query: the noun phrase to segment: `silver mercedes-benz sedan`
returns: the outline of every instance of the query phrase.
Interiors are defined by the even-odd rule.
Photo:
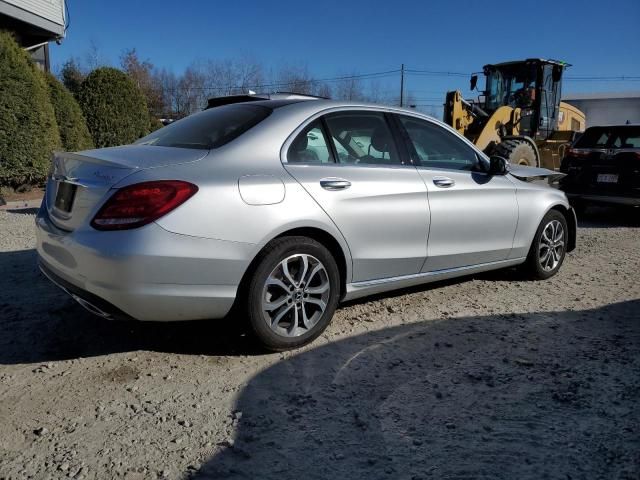
[[[517,265],[534,278],[545,279],[557,273],[567,252],[575,248],[576,218],[563,193],[538,180],[554,172],[526,167],[508,167],[504,159],[486,156],[445,124],[410,110],[294,96],[264,100],[254,97],[232,97],[212,102],[210,108],[158,130],[132,145],[55,155],[43,203],[37,218],[37,247],[41,271],[85,307],[103,317],[158,321],[223,318],[233,309],[240,313],[227,318],[246,319],[262,345],[274,351],[297,347],[313,340],[327,327],[339,302],[403,287]]]

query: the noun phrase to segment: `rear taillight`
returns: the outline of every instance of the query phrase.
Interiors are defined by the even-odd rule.
[[[591,152],[592,151],[575,148],[570,148],[568,149],[567,150],[567,155],[570,155],[574,157],[581,158],[585,158],[589,156]]]
[[[98,230],[117,230],[137,228],[152,222],[171,211],[186,201],[198,191],[198,187],[190,183],[176,180],[164,180],[139,183],[122,188],[116,191],[106,202],[91,221],[91,225]]]

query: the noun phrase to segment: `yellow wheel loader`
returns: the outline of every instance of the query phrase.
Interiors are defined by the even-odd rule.
[[[483,73],[486,79],[485,90],[473,101],[466,101],[458,90],[447,92],[444,108],[444,121],[473,142],[488,155],[499,155],[514,164],[545,167],[551,169],[559,169],[564,150],[572,141],[577,133],[585,129],[585,115],[578,109],[561,101],[561,85],[563,73],[569,65],[560,61],[540,59],[529,59],[483,66]],[[471,91],[476,90],[479,75],[471,75]]]

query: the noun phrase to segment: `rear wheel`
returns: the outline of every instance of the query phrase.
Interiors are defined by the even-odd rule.
[[[536,153],[531,145],[527,142],[513,139],[515,140],[507,140],[496,145],[494,153],[508,160],[511,164],[535,167],[538,166]]]
[[[563,214],[556,210],[551,210],[544,217],[537,230],[524,267],[527,274],[534,279],[546,279],[556,274],[560,268],[565,258],[568,238],[568,231],[566,219]]]
[[[340,286],[339,273],[335,260],[327,249],[317,241],[306,237],[284,237],[273,242],[262,252],[248,287],[246,310],[250,325],[260,343],[269,350],[278,351],[299,347],[312,341],[320,335],[329,324],[337,306]]]

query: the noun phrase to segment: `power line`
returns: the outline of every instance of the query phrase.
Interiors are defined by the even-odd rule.
[[[564,77],[565,80],[576,81],[640,81],[640,76],[634,75],[597,76],[589,75],[584,76],[568,76]],[[471,73],[444,71],[437,71],[414,69],[405,69],[405,72],[421,76],[444,76],[467,77],[471,75]]]
[[[422,70],[412,69],[406,69],[405,72],[415,75],[422,76],[448,76],[463,77],[467,77],[471,74],[461,72],[439,71]]]
[[[250,89],[255,90],[273,88],[281,88],[289,86],[312,85],[323,83],[330,83],[351,80],[366,80],[386,78],[393,76],[401,71],[399,69],[389,71],[368,73],[326,78],[314,79],[310,78],[306,79],[303,78],[287,82],[278,82],[261,84],[245,85],[211,86],[186,86],[181,88],[186,89],[204,91],[219,91],[246,90]],[[175,90],[178,88],[172,88],[164,90]]]
[[[629,76],[622,75],[618,76],[568,76],[563,79],[570,81],[636,81],[640,80],[640,76]]]

